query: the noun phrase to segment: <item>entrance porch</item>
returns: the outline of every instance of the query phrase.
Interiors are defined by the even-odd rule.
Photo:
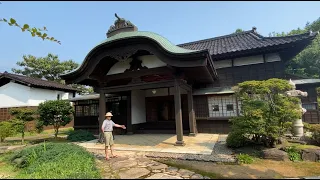
[[[144,134],[122,135],[115,135],[115,142],[114,149],[121,151],[131,151],[154,152],[176,153],[185,154],[189,154],[208,155],[212,154],[213,149],[218,140],[219,134],[206,134],[198,133],[197,137],[185,136],[183,138],[186,144],[185,146],[175,146],[176,139],[176,135],[172,134]],[[84,143],[80,143],[79,145],[89,149],[104,149],[104,144],[98,143],[98,139]]]

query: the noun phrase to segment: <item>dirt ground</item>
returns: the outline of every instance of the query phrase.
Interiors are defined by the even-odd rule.
[[[223,178],[234,179],[240,178],[241,179],[251,179],[282,178],[287,177],[289,178],[311,176],[320,176],[320,163],[314,162],[283,162],[267,160],[263,160],[257,159],[253,164],[245,165],[231,165],[217,164],[210,162],[189,161],[177,160],[166,160],[167,162],[172,163],[178,166],[187,166],[193,169],[208,172],[214,173],[223,177]]]

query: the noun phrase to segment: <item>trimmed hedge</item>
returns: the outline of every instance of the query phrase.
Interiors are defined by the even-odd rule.
[[[85,130],[75,130],[77,131],[70,132],[70,133],[67,138],[67,140],[72,141],[70,142],[84,141],[88,141],[96,139],[94,135],[90,132]]]

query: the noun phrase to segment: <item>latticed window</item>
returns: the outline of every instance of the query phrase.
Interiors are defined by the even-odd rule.
[[[237,116],[237,108],[239,104],[237,106],[237,101],[235,96],[233,95],[223,96],[219,95],[221,96],[208,96],[208,101],[209,113],[209,117],[230,117]]]

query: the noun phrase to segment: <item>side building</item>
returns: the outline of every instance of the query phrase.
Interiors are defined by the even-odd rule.
[[[55,82],[43,80],[41,79],[28,77],[21,75],[13,74],[6,72],[0,74],[0,121],[10,120],[11,116],[9,112],[11,108],[28,108],[36,110],[39,104],[47,100],[68,99],[75,97],[77,90],[68,86]],[[34,122],[28,123],[28,127],[34,127]],[[73,127],[73,121],[66,126]],[[48,126],[44,129],[48,129],[53,128]]]

